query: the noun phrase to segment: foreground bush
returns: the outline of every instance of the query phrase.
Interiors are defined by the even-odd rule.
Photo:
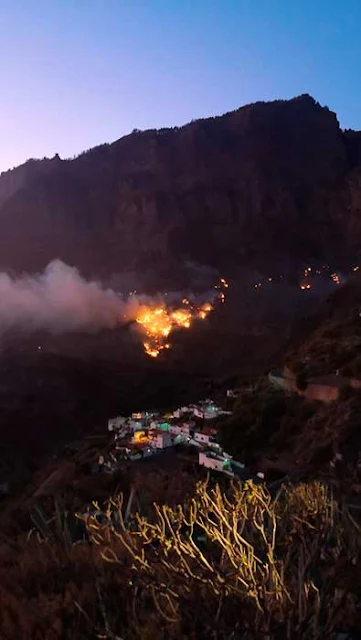
[[[361,578],[359,568],[360,528],[351,516],[339,508],[326,486],[316,482],[282,489],[272,497],[265,487],[250,483],[234,484],[226,494],[217,485],[212,489],[205,483],[198,483],[194,497],[187,505],[171,508],[165,505],[154,505],[154,515],[147,519],[137,514],[127,528],[124,523],[121,497],[109,502],[100,520],[98,515],[83,515],[89,536],[105,563],[116,567],[124,590],[118,601],[128,600],[127,620],[109,622],[106,638],[120,632],[124,636],[179,638],[332,638],[338,629],[354,627],[360,613],[360,594]]]

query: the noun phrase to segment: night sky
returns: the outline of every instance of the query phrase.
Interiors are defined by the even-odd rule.
[[[180,0],[0,0],[0,138],[1,142],[0,171],[13,167],[31,157],[54,156],[69,157],[102,142],[115,140],[135,128],[142,129],[183,124],[194,118],[220,114],[251,102],[291,97],[307,92],[337,113],[343,128],[361,128],[361,1],[355,0]]]

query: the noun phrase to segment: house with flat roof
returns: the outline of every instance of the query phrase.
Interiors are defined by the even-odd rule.
[[[169,432],[157,429],[150,430],[148,435],[150,446],[159,449],[164,449],[172,446],[172,440],[171,436]]]

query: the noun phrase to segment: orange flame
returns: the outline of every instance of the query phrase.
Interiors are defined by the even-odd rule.
[[[161,351],[171,348],[167,339],[173,330],[178,328],[189,329],[196,319],[204,320],[214,308],[214,301],[205,303],[200,306],[192,305],[188,298],[183,298],[182,303],[187,308],[172,309],[168,309],[163,302],[162,306],[152,307],[143,307],[136,318],[136,322],[141,325],[147,336],[147,340],[142,344],[147,355],[153,358],[157,357]],[[221,279],[220,284],[215,287],[217,289],[225,289],[229,286],[225,279]],[[217,296],[221,302],[225,302],[225,295],[223,291]]]

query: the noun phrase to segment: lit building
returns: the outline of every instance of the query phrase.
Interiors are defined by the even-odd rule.
[[[229,459],[224,457],[223,456],[213,452],[208,451],[206,452],[199,452],[199,465],[204,466],[204,467],[222,472],[226,471],[231,472],[231,463]]]
[[[153,447],[159,449],[164,449],[172,446],[172,441],[170,433],[166,431],[156,429],[149,432],[149,444]]]

